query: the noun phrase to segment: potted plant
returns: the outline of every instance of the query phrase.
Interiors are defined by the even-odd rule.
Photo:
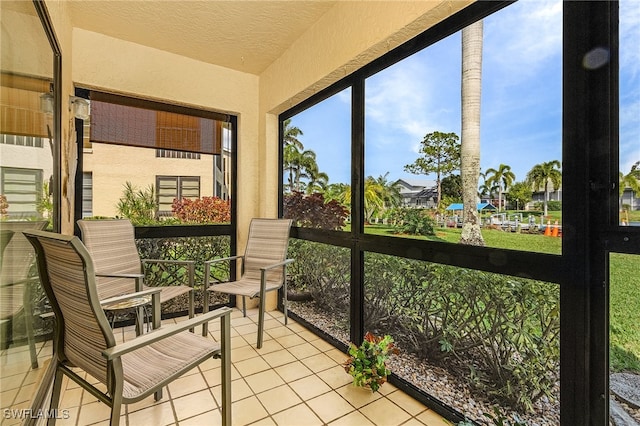
[[[353,385],[369,388],[373,392],[377,391],[387,379],[387,377],[391,372],[387,365],[387,359],[392,354],[396,354],[400,351],[395,347],[393,338],[387,334],[383,337],[376,336],[369,332],[367,332],[362,343],[359,347],[352,343],[349,348],[348,354],[350,355],[343,365],[346,372],[353,376]]]

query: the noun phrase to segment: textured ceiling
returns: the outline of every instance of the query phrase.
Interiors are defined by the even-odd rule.
[[[72,1],[68,3],[71,13],[73,26],[210,63],[253,74],[259,74],[286,51],[291,44],[335,4],[335,0],[317,0],[307,1],[299,0],[277,1],[266,0],[256,1],[241,0],[177,1],[157,0],[99,1]]]

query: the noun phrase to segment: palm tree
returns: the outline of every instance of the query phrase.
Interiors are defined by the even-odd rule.
[[[461,244],[484,246],[477,209],[477,193],[480,170],[480,120],[483,26],[483,21],[477,21],[462,30],[462,56],[461,99],[462,119],[461,128],[461,162],[460,166],[463,191],[463,226],[460,240]]]
[[[292,127],[290,118],[283,122],[283,170],[287,171],[288,179],[289,191],[294,191],[294,177],[299,175],[301,171],[299,161],[300,154],[305,150],[302,142],[297,138],[303,134],[302,130],[297,127]]]
[[[487,180],[496,185],[499,193],[498,202],[498,208],[501,212],[503,203],[502,198],[503,192],[507,191],[511,185],[515,180],[515,174],[511,171],[511,167],[501,163],[497,170],[492,168],[488,169],[485,173],[485,175],[490,176]]]
[[[381,175],[375,179],[376,183],[379,184],[382,190],[382,194],[384,205],[385,210],[396,207],[400,205],[402,201],[402,196],[399,191],[399,190],[393,183],[388,181],[389,172],[387,172],[383,175]]]
[[[365,216],[365,220],[370,223],[373,216],[383,211],[385,206],[385,188],[371,176],[368,176],[365,181],[364,204]]]
[[[492,181],[486,178],[486,174],[481,172],[479,176],[483,177],[483,184],[479,186],[478,191],[478,196],[480,199],[489,197],[491,200],[494,195],[498,190],[498,185]]]
[[[373,217],[381,214],[388,208],[394,207],[400,204],[401,200],[401,196],[396,188],[385,179],[388,174],[381,176],[376,179],[369,175],[365,180],[364,201],[364,205],[365,221],[370,222]],[[326,195],[329,199],[334,199],[346,206],[350,206],[351,202],[351,187],[346,184],[331,184]]]
[[[309,164],[309,167],[306,171],[306,175],[308,179],[305,190],[306,194],[311,194],[317,192],[324,192],[327,186],[329,178],[327,174],[319,171],[316,163],[312,163],[314,164]]]
[[[329,184],[324,192],[325,201],[335,200],[347,207],[351,205],[350,194],[351,193],[349,185],[344,183],[335,183],[333,184]]]
[[[297,127],[291,127],[291,117],[283,122],[283,139],[284,147],[293,146],[300,151],[305,150],[302,142],[297,138],[303,134],[302,130]]]
[[[561,186],[562,176],[560,169],[562,164],[557,160],[553,160],[545,163],[535,165],[529,172],[526,179],[527,183],[533,187],[534,191],[538,190],[542,185],[544,188],[544,216],[547,216],[548,210],[547,206],[549,195],[549,184],[551,183],[553,191]]]
[[[300,155],[300,151],[293,145],[288,145],[284,147],[283,156],[283,168],[287,173],[288,184],[290,193],[294,191],[294,177],[299,171],[299,165],[297,160]]]
[[[311,150],[306,150],[301,152],[293,159],[295,166],[295,170],[293,182],[294,184],[294,189],[299,192],[302,188],[301,178],[309,179],[311,177],[311,173],[318,171],[315,152]]]
[[[629,173],[625,175],[623,172],[619,172],[619,195],[620,211],[624,210],[623,209],[623,194],[626,188],[630,188],[636,195],[640,195],[640,161],[638,161],[633,164]],[[626,220],[628,224],[628,216]]]

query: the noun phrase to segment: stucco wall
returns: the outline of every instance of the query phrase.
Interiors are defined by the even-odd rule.
[[[83,156],[83,171],[93,172],[93,188],[100,191],[98,195],[94,193],[92,210],[93,216],[106,216],[111,217],[117,215],[117,203],[123,193],[125,183],[129,182],[138,189],[146,189],[151,185],[156,186],[156,176],[200,176],[200,196],[213,196],[213,155],[202,154],[200,159],[184,159],[156,158],[154,149],[131,147],[94,143],[91,149],[85,149]]]

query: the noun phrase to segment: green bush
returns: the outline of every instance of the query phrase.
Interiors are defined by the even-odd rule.
[[[479,388],[488,395],[522,409],[531,410],[535,401],[545,395],[552,398],[558,372],[559,354],[559,291],[556,285],[442,265],[373,254],[367,257],[365,265],[365,285],[367,321],[365,327],[379,333],[384,331],[371,328],[375,325],[386,327],[384,332],[394,334],[401,343],[411,345],[411,352],[435,361],[452,358],[469,367],[469,379]]]
[[[307,242],[303,240],[291,239],[289,246],[288,257],[297,259],[287,268],[289,285],[293,290],[309,292],[318,307],[331,312],[344,313],[349,313],[350,259],[350,252],[346,249],[325,244]],[[303,258],[302,262],[297,261]]]
[[[365,256],[365,290],[364,328],[376,334],[392,334],[404,352],[412,353],[431,362],[456,369],[465,368],[470,382],[485,395],[519,409],[532,410],[534,402],[543,396],[553,398],[559,372],[559,287],[553,284],[385,255],[370,253]],[[329,317],[335,318],[337,312],[348,313],[349,289],[348,250],[302,241],[296,241],[296,281],[304,282],[306,289],[314,294],[314,300]],[[344,259],[337,259],[337,253],[344,253]]]
[[[156,238],[148,239],[139,239],[135,241],[142,259],[178,260],[197,259],[195,266],[195,288],[202,288],[204,281],[204,261],[217,258],[228,257],[230,248],[228,236],[211,236],[205,237]],[[145,279],[147,284],[157,286],[163,286],[183,284],[187,285],[187,272],[184,267],[170,268],[166,265],[148,264],[145,269]]]
[[[562,201],[550,200],[548,201],[547,202],[547,207],[548,211],[561,211],[562,209]],[[542,202],[538,202],[534,203],[534,205],[535,210],[541,210],[541,212],[544,208],[544,203]]]
[[[151,224],[156,222],[155,218],[158,207],[155,195],[155,190],[153,185],[149,185],[146,189],[139,189],[127,180],[124,185],[124,190],[122,195],[117,204],[117,210],[119,215],[129,219],[135,225],[140,225]]]
[[[399,234],[420,235],[435,235],[434,231],[435,221],[426,210],[414,208],[398,208],[393,210],[391,216],[394,232]]]

